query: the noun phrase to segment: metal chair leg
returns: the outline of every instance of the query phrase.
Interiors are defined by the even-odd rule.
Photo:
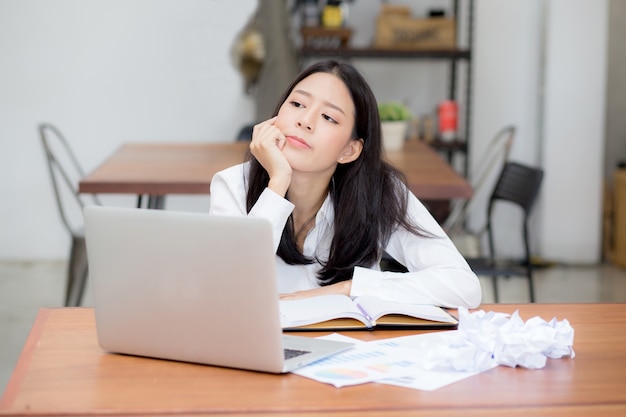
[[[68,267],[68,274],[66,291],[65,306],[70,307],[79,306],[81,303],[84,290],[87,278],[87,274],[88,266],[85,239],[81,236],[74,236],[72,239],[72,243]]]
[[[492,283],[494,295],[494,301],[495,303],[499,303],[498,286],[497,279],[498,281],[498,276],[492,276]]]
[[[530,301],[531,303],[535,303],[536,302],[535,297],[534,285],[533,278],[532,274],[529,274],[527,278],[528,278],[529,287],[530,295]]]

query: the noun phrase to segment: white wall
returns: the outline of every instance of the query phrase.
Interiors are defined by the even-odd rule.
[[[124,141],[231,141],[241,124],[253,119],[253,101],[242,93],[241,79],[230,62],[229,51],[234,36],[243,26],[257,3],[249,0],[53,0],[0,0],[0,259],[65,258],[69,244],[57,214],[35,125],[44,120],[54,122],[65,132],[88,171]],[[546,183],[533,217],[538,254],[566,261],[593,261],[598,258],[578,256],[600,253],[598,243],[600,203],[596,156],[601,154],[603,129],[596,116],[603,111],[601,102],[603,31],[606,20],[605,0],[476,0],[471,164],[476,162],[490,137],[504,124],[514,123],[519,133],[511,157],[530,164],[543,164],[547,171]],[[380,99],[395,98],[407,101],[417,114],[434,111],[434,104],[446,95],[447,68],[439,63],[362,62],[361,67]],[[361,46],[372,40],[375,16],[368,1],[353,2],[351,22],[357,29],[354,40]],[[546,118],[541,110],[542,50],[542,18],[548,17],[548,51],[551,55],[546,72]],[[168,198],[168,207],[203,210],[209,205],[206,198]],[[107,197],[108,204],[134,205],[133,197]],[[407,0],[417,14],[424,10],[424,0]],[[593,46],[580,47],[583,38]],[[431,0],[426,6],[443,3]]]
[[[606,99],[608,2],[583,0],[550,0],[547,5],[545,96],[542,153],[543,165],[547,167],[541,202],[542,221],[539,229],[541,253],[547,258],[570,263],[586,263],[597,262],[600,258],[602,214],[602,190],[604,174],[605,112]]]
[[[545,168],[545,176],[540,195],[531,217],[532,249],[535,254],[549,260],[578,264],[594,263],[600,261],[601,235],[602,189],[605,104],[607,1],[553,0],[515,1],[481,0],[477,5],[476,52],[474,56],[474,128],[472,132],[472,165],[477,163],[481,147],[502,123],[513,122],[519,129],[510,159]],[[497,212],[497,226],[501,232],[496,237],[502,243],[499,252],[517,256],[522,253],[521,241],[510,238],[519,234],[515,220],[520,216],[520,210],[505,207]],[[474,225],[482,225],[484,204],[472,221]]]
[[[626,162],[626,119],[623,114],[626,107],[626,73],[624,69],[626,65],[626,44],[624,40],[626,36],[626,3],[622,0],[609,0],[609,32],[607,70],[607,92],[606,119],[606,130],[607,142],[605,150],[605,175],[609,177],[611,184],[613,183],[613,173],[620,162]]]
[[[477,169],[489,143],[498,130],[507,125],[515,125],[517,130],[510,158],[523,163],[535,166],[539,164],[538,152],[539,146],[539,112],[538,105],[540,101],[541,47],[542,0],[520,0],[503,2],[498,0],[483,0],[476,3],[475,40],[473,59],[473,83],[472,120],[470,158],[470,171]],[[521,214],[518,208],[500,206],[496,212],[495,237],[499,255],[521,256],[523,246],[521,240],[512,238],[520,236],[519,221]],[[470,224],[476,231],[484,225],[486,214],[486,201],[498,173],[494,172],[490,181],[476,196],[476,202]],[[537,209],[532,217],[537,215]]]
[[[256,6],[256,2],[248,0],[89,0],[0,0],[0,259],[61,258],[67,256],[69,241],[57,214],[36,126],[41,121],[53,122],[64,132],[88,172],[124,141],[227,141],[233,139],[241,125],[253,118],[253,101],[243,95],[241,78],[230,62],[229,49],[236,33],[241,29]],[[207,199],[191,199],[183,204],[187,208],[207,209]],[[133,198],[108,199],[109,203],[133,205]],[[177,204],[176,198],[167,203]]]
[[[605,151],[605,176],[609,177],[610,182],[612,186],[614,171],[620,162],[626,162],[626,119],[623,114],[626,107],[626,70],[626,44],[624,40],[626,36],[626,3],[622,0],[609,0],[609,32],[607,70],[607,92],[606,119],[606,133],[607,141]]]

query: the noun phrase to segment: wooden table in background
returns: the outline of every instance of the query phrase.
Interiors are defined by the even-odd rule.
[[[542,370],[514,369],[502,366],[430,392],[372,383],[350,387],[338,388],[292,374],[278,375],[105,353],[97,345],[93,310],[86,308],[45,309],[40,311],[0,403],[0,415],[140,415],[144,416],[189,415],[232,416],[254,415],[313,416],[456,416],[561,416],[576,417],[626,415],[626,304],[514,304],[481,305],[482,310],[511,313],[518,309],[524,321],[534,316],[569,320],[575,331],[576,359],[550,359]],[[365,341],[420,333],[415,331],[375,331],[349,332],[345,334]],[[318,336],[324,333],[304,333],[309,336]]]
[[[147,195],[151,196],[150,207],[159,208],[163,206],[163,197],[170,194],[210,194],[210,182],[214,174],[223,169],[243,162],[248,146],[247,142],[230,143],[130,143],[122,146],[100,166],[79,182],[79,191],[83,193],[101,194],[105,193]],[[410,188],[421,201],[447,201],[458,198],[469,198],[472,194],[472,187],[463,177],[454,171],[450,165],[425,143],[415,141],[407,143],[403,150],[388,153],[386,158],[406,175]]]

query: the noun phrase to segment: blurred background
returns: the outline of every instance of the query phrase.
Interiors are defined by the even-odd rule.
[[[255,0],[141,0],[119,1],[91,0],[0,0],[0,190],[0,260],[62,259],[67,256],[68,238],[59,221],[35,125],[45,121],[56,124],[65,134],[87,171],[92,170],[125,141],[163,141],[212,142],[233,141],[242,125],[258,120],[257,107],[273,108],[275,103],[258,104],[256,91],[249,92],[232,54],[235,42],[258,8]],[[626,102],[626,74],[621,70],[625,60],[626,5],[619,1],[561,0],[478,0],[474,2],[469,136],[471,140],[469,166],[481,155],[487,142],[500,127],[511,123],[519,128],[511,158],[546,168],[546,178],[533,218],[536,254],[543,258],[566,263],[598,263],[602,257],[603,188],[620,160],[626,159],[626,121],[622,115]],[[416,116],[435,115],[436,105],[448,95],[448,64],[435,60],[376,60],[355,58],[351,60],[365,74],[379,100],[398,100],[407,104]],[[350,10],[345,24],[352,29],[351,46],[364,48],[373,43],[381,2],[370,0],[347,1]],[[287,11],[268,17],[290,26],[295,47],[299,45],[300,12],[294,10],[294,1],[280,1]],[[416,17],[434,8],[451,12],[452,2],[440,0],[389,1],[410,7]],[[206,211],[209,197],[169,197],[167,208]],[[461,1],[459,15],[459,45],[467,45],[467,2]],[[105,196],[105,204],[134,205],[133,197]],[[289,80],[275,81],[275,91],[281,91]],[[474,222],[481,223],[483,209],[477,206]],[[314,58],[299,58],[301,67]],[[465,72],[460,70],[458,82],[462,84]]]

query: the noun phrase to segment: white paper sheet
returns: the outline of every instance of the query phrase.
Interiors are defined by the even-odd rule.
[[[574,331],[567,320],[559,321],[553,319],[549,322],[535,316],[525,323],[516,311],[513,315],[491,312],[477,311],[470,314],[467,309],[459,308],[459,330],[443,332],[435,332],[367,342],[336,334],[324,338],[355,343],[355,348],[294,371],[296,374],[339,387],[374,382],[431,391],[491,369],[499,365],[515,367],[520,366],[532,369],[539,369],[545,366],[547,358],[574,357],[573,342]]]
[[[338,387],[374,382],[411,388],[431,391],[477,374],[479,372],[457,371],[444,371],[428,369],[429,358],[426,352],[439,349],[444,345],[454,332],[437,332],[370,342],[365,342],[337,334],[323,337],[329,339],[354,343],[355,347],[348,351],[314,363],[294,371],[296,374]]]
[[[411,373],[411,368],[416,364],[405,355],[402,348],[379,345],[369,342],[365,342],[335,334],[323,338],[332,340],[347,341],[356,344],[352,349],[295,370],[293,373],[338,387],[360,384],[376,381],[385,378],[392,378],[405,376]]]

